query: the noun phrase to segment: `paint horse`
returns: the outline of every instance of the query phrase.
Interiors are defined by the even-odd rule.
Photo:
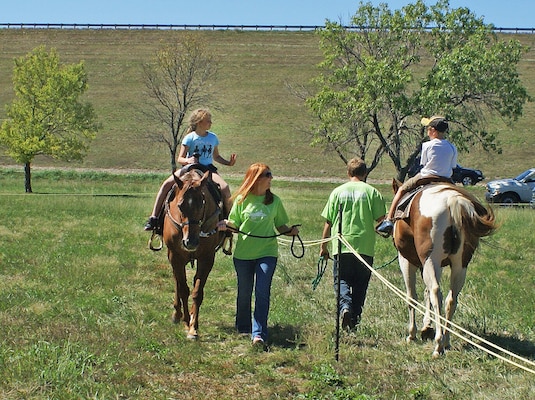
[[[199,310],[203,301],[205,284],[214,264],[216,252],[222,245],[225,236],[224,232],[218,231],[216,225],[222,215],[222,203],[214,191],[215,185],[210,178],[210,172],[197,169],[192,169],[179,178],[174,174],[176,184],[171,195],[165,205],[165,214],[163,226],[163,240],[168,250],[168,259],[172,267],[175,283],[174,311],[172,317],[173,323],[178,323],[182,319],[189,339],[197,339],[198,335],[199,315]],[[190,289],[187,283],[186,264],[191,263],[193,267],[196,261],[196,269],[193,280],[192,302],[191,309],[188,309]]]
[[[426,309],[421,334],[423,339],[431,339],[434,335],[434,345],[433,358],[439,357],[450,345],[450,335],[448,329],[457,306],[458,296],[465,282],[467,267],[479,243],[480,238],[492,234],[496,227],[495,217],[492,209],[484,207],[477,199],[464,189],[448,183],[431,183],[418,192],[411,201],[402,217],[395,222],[394,231],[394,244],[398,251],[399,264],[404,278],[408,299],[412,303],[417,300],[416,287],[416,271],[420,271],[426,287],[425,291]],[[443,318],[443,301],[440,283],[442,268],[449,265],[451,269],[450,288],[444,305],[445,313]],[[414,305],[409,304],[409,329],[408,342],[415,340],[417,330]],[[393,187],[395,193],[398,189],[401,183],[394,179]],[[431,306],[434,312],[434,329],[432,325]]]

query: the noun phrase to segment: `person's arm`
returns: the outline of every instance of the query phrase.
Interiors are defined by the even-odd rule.
[[[322,236],[322,239],[326,239],[330,238],[331,234],[331,223],[327,220],[324,225]],[[320,253],[320,257],[330,258],[329,257],[328,242],[323,242],[322,244],[321,242]]]
[[[180,147],[179,153],[177,157],[177,162],[184,166],[187,165],[191,164],[198,163],[198,159],[192,156],[190,157],[186,157],[188,152],[189,147],[183,144]]]
[[[214,161],[216,161],[221,164],[223,165],[232,166],[235,164],[236,160],[236,154],[232,153],[229,160],[224,159],[219,153],[218,146],[215,146],[212,153]]]

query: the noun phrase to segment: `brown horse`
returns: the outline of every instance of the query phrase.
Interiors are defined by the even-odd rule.
[[[224,238],[224,233],[217,230],[216,225],[221,217],[222,209],[222,203],[216,199],[217,195],[209,185],[215,185],[209,177],[210,171],[203,172],[194,168],[179,178],[175,176],[174,198],[166,202],[163,229],[163,240],[168,250],[168,259],[172,267],[175,281],[175,290],[173,322],[177,323],[183,319],[189,340],[198,338],[199,310],[204,298],[204,288],[215,261],[215,255]],[[189,262],[198,264],[193,280],[192,305],[188,310],[190,289],[187,283],[186,266]]]
[[[396,221],[394,229],[394,244],[397,248],[400,266],[404,279],[408,297],[411,302],[409,306],[409,334],[407,341],[413,341],[416,337],[415,309],[413,303],[417,299],[416,288],[416,271],[420,271],[426,287],[425,294],[426,309],[421,334],[423,339],[434,338],[435,347],[433,353],[433,358],[443,354],[445,349],[449,348],[450,340],[448,327],[457,306],[457,298],[464,284],[468,265],[479,243],[480,238],[491,234],[496,228],[495,217],[491,209],[487,209],[473,196],[465,190],[452,184],[444,183],[435,183],[426,186],[416,194],[406,210],[409,212]],[[445,317],[442,311],[443,304],[440,283],[442,268],[449,265],[451,269],[450,289],[445,302]],[[394,193],[398,190],[400,183],[394,179],[393,185]],[[432,325],[431,306],[434,311],[434,329]],[[445,323],[441,323],[441,319],[445,319]]]

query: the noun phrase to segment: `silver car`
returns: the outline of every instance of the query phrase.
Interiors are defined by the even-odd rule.
[[[509,203],[529,203],[533,201],[533,191],[535,188],[535,168],[531,168],[523,172],[515,178],[503,179],[491,181],[486,184],[486,189],[487,189],[485,197],[488,202],[511,204]]]

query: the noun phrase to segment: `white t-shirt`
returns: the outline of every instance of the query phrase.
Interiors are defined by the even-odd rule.
[[[420,162],[423,166],[420,172],[422,177],[431,176],[439,176],[449,178],[452,176],[453,170],[457,164],[457,150],[455,146],[447,140],[436,138],[422,144],[421,160]]]

